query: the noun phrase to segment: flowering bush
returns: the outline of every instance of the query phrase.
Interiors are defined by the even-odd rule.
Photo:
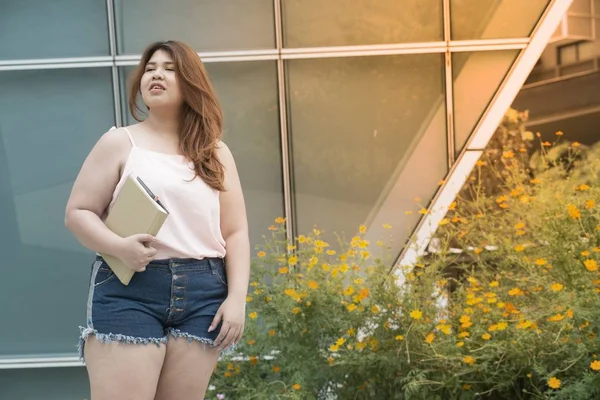
[[[325,243],[318,229],[287,242],[281,217],[271,229],[272,235],[257,252],[252,267],[252,281],[248,298],[248,323],[239,355],[222,359],[211,384],[227,399],[513,399],[588,399],[600,397],[600,206],[600,160],[595,149],[584,149],[574,142],[552,144],[541,143],[539,153],[530,158],[527,152],[501,151],[493,163],[487,154],[478,164],[463,198],[458,198],[436,232],[436,245],[413,266],[401,266],[397,272],[404,274],[405,285],[397,286],[395,274],[390,274],[392,260],[385,238],[374,244],[363,239],[364,227],[349,242]],[[479,175],[499,165],[498,181],[493,192],[485,191]]]

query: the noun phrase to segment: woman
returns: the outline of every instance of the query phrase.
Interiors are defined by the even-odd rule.
[[[109,130],[98,141],[86,159],[74,184],[66,209],[66,225],[83,245],[96,252],[116,256],[136,272],[128,286],[122,285],[99,255],[92,267],[86,327],[82,328],[81,351],[87,366],[93,400],[152,400],[203,399],[210,378],[221,352],[239,341],[243,333],[250,261],[246,212],[239,179],[231,152],[219,139],[222,131],[222,113],[202,63],[196,52],[182,42],[168,41],[153,44],[146,49],[132,78],[129,105],[132,113],[140,123],[124,128]],[[156,237],[142,234],[122,238],[110,231],[103,221],[125,179],[130,174],[140,177],[159,198],[169,212],[169,216]],[[136,102],[139,93],[148,110],[148,116],[142,122]]]

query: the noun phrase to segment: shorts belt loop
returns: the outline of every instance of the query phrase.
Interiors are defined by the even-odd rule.
[[[216,266],[214,264],[214,260],[211,258],[207,258],[207,259],[212,276],[216,274]]]

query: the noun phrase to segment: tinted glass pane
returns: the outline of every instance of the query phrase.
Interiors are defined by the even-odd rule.
[[[453,40],[464,40],[483,39],[528,37],[551,1],[547,0],[451,0],[451,35]]]
[[[109,42],[106,1],[92,0],[56,0],[50,1],[28,0],[3,0],[0,4],[0,59],[6,60],[15,59],[35,59],[92,56],[109,56]]]
[[[234,0],[179,0],[175,3],[156,0],[115,0],[115,6],[118,54],[140,54],[147,45],[155,41],[172,39],[186,42],[197,51],[208,51],[274,48],[275,44],[274,37],[273,0],[254,0],[250,1]]]
[[[454,100],[455,144],[457,154],[461,151],[476,125],[496,93],[519,53],[518,50],[505,51],[463,52],[452,54],[453,66]]]
[[[75,367],[71,368],[55,368],[8,370],[0,370],[0,398],[4,399],[27,400],[80,400],[89,399],[90,393],[87,372],[84,367]]]
[[[353,235],[360,224],[372,220],[389,197],[392,189],[399,180],[418,177],[397,196],[396,212],[404,200],[411,199],[417,194],[435,191],[437,183],[443,176],[439,167],[445,171],[446,136],[443,73],[443,56],[434,55],[384,56],[296,60],[288,62],[295,198],[297,210],[297,225],[301,234],[317,224],[326,230],[330,241],[335,241],[334,232]],[[411,170],[413,153],[426,139],[434,156],[429,158],[420,158],[427,160],[429,166],[424,170]],[[396,238],[407,233],[414,221],[405,219],[403,211],[401,217],[391,213],[382,217],[394,219],[387,222],[397,227]]]
[[[0,158],[0,246],[2,277],[0,285],[0,320],[8,329],[0,329],[0,356],[10,354],[75,352],[79,333],[78,326],[85,322],[85,307],[92,254],[83,248],[64,226],[64,211],[72,184],[84,159],[102,133],[114,125],[112,86],[110,68],[97,69],[71,69],[35,71],[0,72]]]
[[[437,41],[442,40],[442,0],[403,0],[354,1],[350,6],[347,0],[285,0],[283,4],[284,37],[285,47],[308,47],[380,44],[414,42]]]

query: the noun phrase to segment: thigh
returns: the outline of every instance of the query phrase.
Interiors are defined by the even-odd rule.
[[[190,341],[186,338],[170,336],[166,348],[166,355],[159,381],[155,400],[200,400],[204,398],[209,382],[218,360],[220,352],[211,346],[195,340]]]
[[[107,343],[99,342],[93,335],[87,339],[84,354],[90,382],[91,400],[153,400],[155,395],[158,382],[165,357],[166,349],[164,343],[158,346],[153,344],[145,345],[113,342]]]

